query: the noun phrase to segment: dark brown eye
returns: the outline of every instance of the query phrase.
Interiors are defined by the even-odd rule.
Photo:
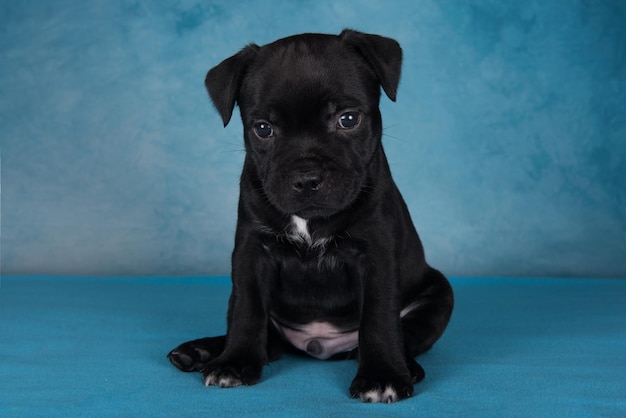
[[[272,137],[274,134],[273,128],[272,128],[271,124],[270,124],[266,122],[257,122],[254,126],[254,130],[256,134],[259,138],[266,139]]]
[[[347,112],[342,114],[339,118],[337,122],[337,128],[347,130],[352,129],[358,126],[360,122],[360,113],[353,111]]]

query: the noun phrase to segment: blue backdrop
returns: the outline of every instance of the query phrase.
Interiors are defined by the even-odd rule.
[[[205,72],[249,42],[263,43],[302,31],[338,33],[344,26],[397,38],[405,50],[405,60],[397,104],[382,99],[386,148],[395,177],[409,205],[431,263],[451,275],[626,276],[626,3],[620,0],[574,1],[447,1],[423,0],[343,2],[320,0],[306,1],[88,0],[25,1],[0,3],[0,75],[1,229],[2,271],[6,274],[188,275],[229,273],[240,167],[243,157],[240,121],[234,120],[225,130],[203,87]]]

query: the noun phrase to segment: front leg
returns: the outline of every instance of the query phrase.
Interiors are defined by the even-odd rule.
[[[262,374],[263,362],[244,356],[237,358],[219,358],[206,367],[203,373],[205,386],[217,386],[223,388],[235,387],[242,385],[252,385],[257,383],[260,379]]]
[[[362,277],[362,310],[359,337],[359,369],[350,387],[350,393],[353,398],[359,398],[364,402],[376,402],[389,403],[410,397],[413,393],[415,380],[420,379],[418,370],[411,370],[408,364],[402,339],[398,291],[399,283],[395,280],[394,269],[385,269],[387,275],[382,273],[381,266],[393,266],[393,260],[378,260],[375,265],[369,265]]]
[[[242,385],[253,385],[260,380],[263,366],[268,363],[268,318],[265,305],[265,295],[259,277],[263,277],[263,272],[257,270],[259,266],[253,250],[245,250],[245,244],[236,245],[233,255],[233,266],[232,275],[233,287],[229,303],[227,332],[224,350],[219,356],[207,364],[203,371],[206,386],[232,387]]]
[[[412,396],[415,383],[423,378],[423,369],[415,362],[414,372],[410,371],[407,365],[405,355],[401,348],[397,349],[398,344],[394,343],[390,332],[386,341],[381,338],[379,342],[369,341],[365,338],[360,338],[359,349],[359,369],[350,387],[350,393],[353,398],[360,398],[362,402],[373,403],[379,402],[389,403],[404,399]]]
[[[252,354],[246,354],[239,357],[235,356],[227,360],[223,359],[215,360],[209,363],[210,369],[206,366],[202,369],[206,386],[232,387],[242,385],[252,385],[259,381],[262,373],[262,368],[265,363],[278,360],[284,352],[285,348],[280,335],[270,324],[268,331],[267,356],[267,360],[261,361],[249,361],[256,357]]]
[[[260,380],[263,366],[268,362],[267,353],[267,320],[260,307],[260,303],[248,295],[252,291],[239,289],[236,292],[234,285],[230,303],[228,329],[225,348],[221,355],[206,365],[203,371],[205,386],[232,387],[242,385],[253,385]]]

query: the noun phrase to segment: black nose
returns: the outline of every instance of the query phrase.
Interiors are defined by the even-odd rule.
[[[307,172],[301,172],[295,173],[292,177],[292,187],[295,192],[306,195],[310,195],[316,192],[322,188],[323,183],[322,174],[318,171],[309,171]]]

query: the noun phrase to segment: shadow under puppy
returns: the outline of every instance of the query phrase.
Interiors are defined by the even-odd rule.
[[[405,204],[391,176],[381,142],[382,124],[379,108],[380,86],[391,100],[395,100],[401,72],[402,50],[395,40],[345,29],[340,35],[304,34],[281,39],[265,46],[250,45],[209,71],[205,81],[211,98],[226,126],[237,103],[243,123],[246,154],[241,180],[235,246],[232,258],[232,292],[229,303],[226,335],[189,341],[174,349],[168,357],[179,370],[203,372],[206,385],[228,387],[258,383],[264,365],[279,358],[284,351],[296,349],[318,358],[358,357],[358,371],[350,387],[350,395],[366,402],[391,402],[412,396],[415,384],[424,378],[424,370],[413,358],[429,349],[445,330],[453,308],[453,292],[445,277],[426,263],[423,249]]]

